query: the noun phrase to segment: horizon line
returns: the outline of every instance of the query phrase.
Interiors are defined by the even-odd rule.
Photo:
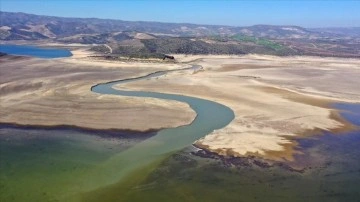
[[[161,21],[141,20],[127,20],[110,18],[92,17],[75,17],[65,16],[47,15],[32,13],[25,12],[21,11],[8,11],[0,10],[0,13],[20,13],[24,14],[40,16],[49,17],[65,18],[72,19],[88,19],[109,20],[119,21],[134,22],[146,22],[153,23],[174,24],[186,24],[195,25],[216,26],[223,26],[237,28],[241,28],[257,26],[279,26],[279,27],[283,26],[287,26],[298,27],[307,29],[328,28],[360,28],[360,26],[335,26],[315,27],[306,27],[294,24],[262,24],[262,23],[250,25],[241,25],[235,26],[235,25],[215,24],[205,24],[186,22],[167,22]]]

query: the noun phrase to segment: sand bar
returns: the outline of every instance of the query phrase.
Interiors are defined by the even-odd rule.
[[[291,57],[285,58],[270,56],[263,56],[249,55],[240,57],[232,56],[177,56],[178,60],[191,61],[204,67],[204,71],[195,73],[191,71],[172,73],[155,80],[140,81],[135,83],[125,84],[130,89],[143,90],[190,95],[215,101],[224,104],[234,110],[236,117],[227,127],[214,132],[195,142],[196,146],[225,155],[241,156],[248,155],[255,155],[278,160],[292,160],[296,143],[292,138],[310,135],[320,131],[339,130],[349,130],[350,126],[338,117],[336,110],[331,109],[330,103],[342,101],[353,102],[360,102],[360,93],[358,87],[360,83],[357,79],[360,75],[360,61],[354,59],[348,60],[333,58],[299,57]]]

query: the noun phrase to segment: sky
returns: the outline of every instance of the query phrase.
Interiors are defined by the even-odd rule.
[[[318,27],[360,27],[360,0],[340,0],[336,1],[330,0],[304,0],[300,1],[284,0],[217,0],[109,0],[0,0],[0,11],[21,12],[44,15],[67,17],[92,17],[110,19],[117,19],[133,21],[148,21],[169,22],[223,25],[240,26],[248,26],[258,24],[283,25],[296,25],[309,28]]]

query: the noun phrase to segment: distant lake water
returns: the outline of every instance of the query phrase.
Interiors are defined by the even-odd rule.
[[[1,44],[0,47],[0,52],[3,52],[9,54],[27,56],[42,58],[57,58],[73,56],[69,50],[56,48],[46,48],[33,46],[23,45],[5,45]]]

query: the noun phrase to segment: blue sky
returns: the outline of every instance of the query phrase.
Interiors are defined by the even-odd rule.
[[[274,1],[268,0],[254,0],[250,1],[242,0],[191,0],[193,1],[181,0],[96,0],[0,0],[0,7],[1,11],[22,12],[45,15],[71,17],[90,17],[139,21],[181,22],[195,23],[200,24],[213,24],[241,26],[260,24],[285,25],[297,25],[305,27],[335,27],[360,26],[360,1],[340,0],[336,1],[328,0],[305,0],[301,1],[281,0]]]

